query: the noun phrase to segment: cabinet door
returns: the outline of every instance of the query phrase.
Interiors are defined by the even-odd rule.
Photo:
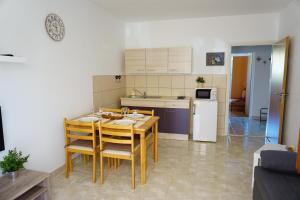
[[[146,49],[146,72],[149,73],[167,73],[168,63],[168,49],[166,48],[153,48],[149,49]]]
[[[145,61],[146,57],[145,52],[147,50],[143,49],[128,49],[126,50],[125,51],[125,70],[126,74],[136,74],[145,73]]]
[[[142,110],[154,110],[154,114],[155,116],[159,116],[160,118],[158,124],[158,130],[159,132],[163,132],[166,133],[165,126],[167,124],[163,123],[165,120],[165,109],[163,108],[159,108],[147,107],[143,107],[129,106],[129,108],[133,110],[133,109]]]
[[[162,133],[168,133],[185,134],[189,134],[190,120],[190,111],[189,109],[185,109],[165,108],[159,108],[141,107],[129,106],[130,109],[147,110],[154,110],[155,114],[155,116],[159,116],[160,118],[158,124],[158,131]]]
[[[165,133],[189,134],[189,110],[187,109],[170,109],[166,108],[164,114],[164,121],[160,123],[165,123],[164,126]]]
[[[191,73],[192,67],[192,48],[186,47],[180,47],[178,48],[169,48],[168,65],[168,72],[171,73]]]

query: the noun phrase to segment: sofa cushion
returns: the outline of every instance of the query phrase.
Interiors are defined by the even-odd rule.
[[[293,152],[284,151],[266,150],[261,152],[261,166],[266,169],[273,170],[279,172],[289,173],[293,174],[297,174],[296,165],[296,163],[297,153]]]
[[[254,179],[255,177],[255,183],[262,199],[269,200],[299,200],[300,198],[300,176],[296,175],[280,173],[262,168],[263,167],[256,167],[255,170]]]

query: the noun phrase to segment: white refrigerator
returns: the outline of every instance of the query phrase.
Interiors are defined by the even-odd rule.
[[[194,100],[193,103],[193,140],[198,141],[216,142],[217,136],[217,113],[218,105],[217,100]]]

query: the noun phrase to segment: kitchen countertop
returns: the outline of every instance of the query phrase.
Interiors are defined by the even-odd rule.
[[[143,96],[132,97],[129,96],[121,98],[121,105],[124,106],[131,106],[142,107],[170,108],[177,108],[190,109],[191,99],[192,98],[188,97],[184,99],[177,99],[177,96],[152,96],[152,99],[150,95],[146,98],[141,97]]]
[[[127,99],[135,101],[133,100],[141,101],[139,100],[146,101],[190,101],[191,99],[191,97],[187,97],[184,99],[177,99],[177,96],[160,96],[158,99],[157,97],[151,98],[151,96],[146,98],[140,97],[136,97],[124,96],[126,97],[121,97],[121,99]]]

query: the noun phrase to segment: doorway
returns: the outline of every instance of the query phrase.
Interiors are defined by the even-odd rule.
[[[271,65],[270,59],[272,51],[272,45],[258,45],[256,46],[232,46],[232,64],[230,72],[230,83],[229,125],[229,134],[233,136],[261,137],[265,137],[267,115],[269,104],[269,82]]]
[[[252,68],[251,67],[251,63],[248,61],[251,61],[251,55],[240,55],[236,54],[232,56],[232,60],[231,79],[230,105],[230,112],[232,116],[242,116],[244,117],[248,116],[249,108],[249,97],[247,99],[247,91],[251,91],[250,90],[250,85],[247,84],[247,80],[251,79],[251,72],[247,70]],[[248,93],[249,96],[249,92]]]

